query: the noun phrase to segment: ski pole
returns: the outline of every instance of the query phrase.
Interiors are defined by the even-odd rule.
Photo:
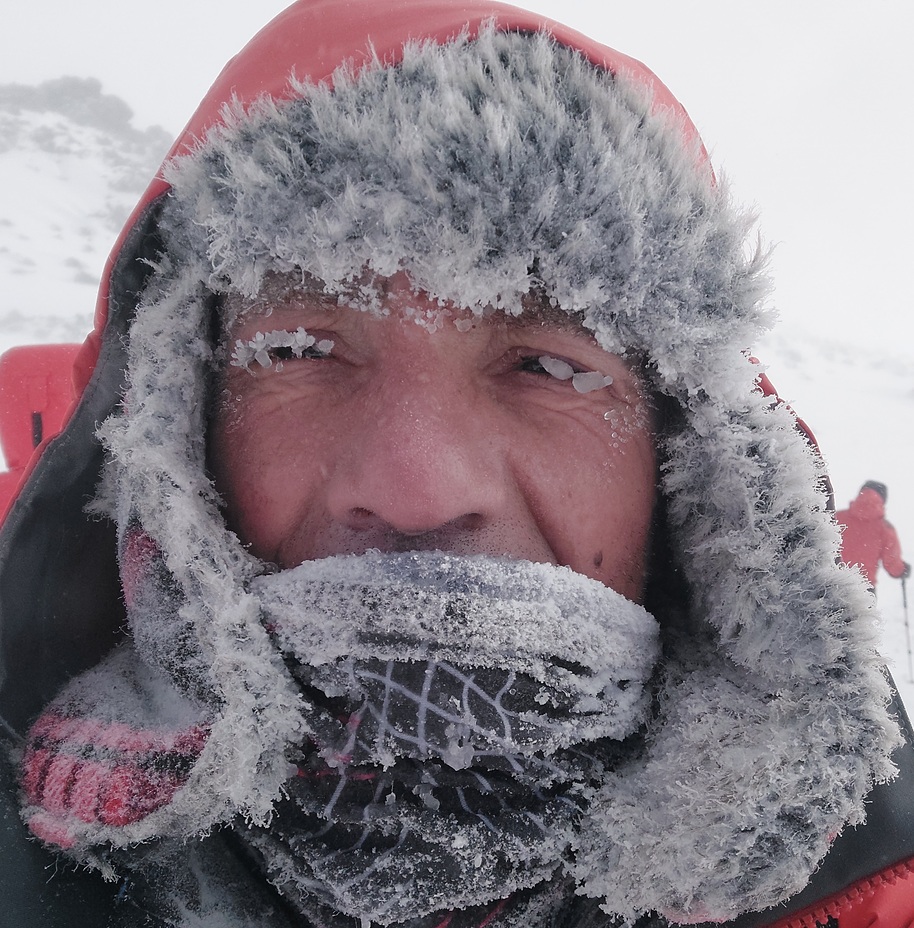
[[[902,575],[901,580],[903,604],[903,613],[906,637],[909,676],[908,681],[914,683],[914,667],[912,667],[912,656],[908,609],[906,591],[906,577]]]

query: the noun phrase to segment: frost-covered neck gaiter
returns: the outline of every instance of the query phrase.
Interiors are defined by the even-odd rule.
[[[651,708],[650,683],[659,654],[659,628],[651,614],[598,582],[556,565],[432,552],[330,557],[240,583],[236,595],[253,604],[275,656],[272,684],[251,669],[251,627],[214,653],[206,625],[195,625],[198,606],[183,599],[156,544],[135,523],[123,535],[121,558],[131,639],[106,662],[73,683],[36,724],[25,763],[30,824],[44,839],[69,847],[127,843],[130,837],[185,839],[212,822],[212,776],[207,774],[207,755],[224,756],[244,734],[233,706],[248,702],[251,716],[266,718],[292,690],[301,734],[280,747],[286,780],[273,792],[271,813],[255,824],[239,797],[233,826],[282,895],[317,925],[337,923],[339,918],[417,924],[436,913],[460,913],[459,923],[514,922],[521,912],[564,905],[574,888],[562,872],[582,817],[604,778],[631,752]],[[253,756],[247,768],[218,773],[266,788],[256,775],[264,758]],[[216,672],[220,683],[208,691],[202,681]]]
[[[618,760],[624,739],[635,734],[646,718],[650,699],[647,684],[658,656],[658,624],[645,610],[597,582],[552,565],[430,552],[333,557],[253,580],[251,591],[260,601],[268,630],[300,685],[312,734],[293,761],[297,767],[270,827],[244,829],[271,877],[286,894],[307,905],[309,895],[341,912],[388,924],[433,911],[484,904],[549,878],[567,854],[577,822],[593,790]]]

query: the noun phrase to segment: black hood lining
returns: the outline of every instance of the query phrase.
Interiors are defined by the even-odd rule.
[[[28,724],[70,678],[96,664],[119,640],[124,623],[116,554],[116,526],[85,512],[95,493],[105,452],[96,437],[97,426],[115,409],[123,394],[127,336],[139,296],[151,271],[150,261],[161,250],[157,227],[162,201],[161,196],[142,214],[127,237],[112,273],[109,314],[95,371],[65,431],[49,443],[0,529],[0,717],[7,731],[21,736]]]

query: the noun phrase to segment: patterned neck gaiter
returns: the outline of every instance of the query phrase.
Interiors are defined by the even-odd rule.
[[[429,925],[443,913],[468,924],[513,923],[531,909],[562,907],[574,888],[561,871],[590,800],[611,769],[632,752],[651,707],[650,681],[659,655],[659,625],[644,609],[602,585],[563,567],[487,557],[460,557],[437,552],[332,557],[253,579],[247,586],[277,656],[276,694],[293,680],[306,735],[285,750],[288,774],[268,821],[252,823],[239,813],[232,825],[265,874],[294,908],[316,925],[352,920]],[[116,832],[145,825],[150,839],[189,836],[188,813],[169,817],[170,805],[205,816],[211,793],[197,769],[218,738],[231,737],[225,699],[203,687],[208,661],[232,662],[235,694],[254,689],[246,671],[244,639],[228,654],[208,656],[157,548],[140,529],[127,531],[121,557],[132,636],[108,661],[73,683],[36,724],[25,764],[30,824],[43,838],[72,847],[118,841]],[[270,692],[256,696],[266,707]]]
[[[507,893],[542,882],[555,872],[572,844],[575,827],[590,798],[646,718],[650,700],[647,684],[658,656],[658,625],[646,611],[595,581],[550,565],[433,552],[329,558],[255,580],[250,587],[261,603],[269,631],[302,689],[312,734],[294,761],[297,767],[270,827],[245,829],[271,877],[290,897],[314,896],[339,911],[385,923],[405,921],[419,910],[461,908],[504,898]]]

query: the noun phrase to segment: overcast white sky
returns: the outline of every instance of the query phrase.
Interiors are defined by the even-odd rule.
[[[912,104],[914,85],[910,46],[914,31],[914,4],[909,0],[768,0],[764,3],[740,3],[733,0],[641,0],[625,3],[596,0],[531,0],[526,5],[588,33],[649,65],[685,104],[702,133],[716,167],[728,175],[737,199],[758,206],[764,239],[777,244],[773,268],[777,282],[776,303],[784,318],[811,331],[890,347],[896,353],[910,352],[914,322],[910,322],[914,199]],[[176,134],[225,61],[286,4],[283,0],[159,0],[140,4],[125,0],[47,0],[40,4],[17,3],[15,18],[7,17],[0,40],[0,82],[32,82],[67,74],[99,77],[105,89],[124,98],[135,111],[137,125],[159,124]]]

